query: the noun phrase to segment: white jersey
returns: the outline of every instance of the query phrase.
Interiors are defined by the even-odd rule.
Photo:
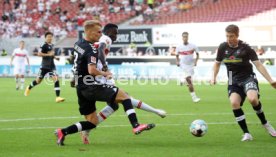
[[[108,36],[103,34],[99,40],[99,43],[105,43],[106,47],[105,51],[105,55],[107,55],[109,53],[112,42],[111,38]]]
[[[25,58],[28,57],[28,51],[25,49],[15,48],[17,49],[14,49],[12,56],[14,56],[14,58],[13,62],[15,67],[25,66]]]
[[[104,43],[106,46],[105,50],[104,51],[105,55],[107,56],[110,50],[110,49],[112,42],[111,38],[108,36],[103,34],[100,38],[98,44],[97,42],[98,46],[100,43]],[[100,60],[99,59],[97,66],[98,69],[102,69],[103,67],[103,66]]]
[[[111,38],[108,36],[103,34],[99,40],[99,42],[95,44],[101,45],[100,44],[100,43],[104,43],[106,47],[104,51],[106,57],[110,51],[110,49],[112,42]],[[100,76],[96,78],[97,80],[98,81],[102,83],[103,84],[114,85],[115,83],[114,79],[108,79],[102,76]],[[97,67],[97,69],[102,70],[103,66],[100,60],[98,60]]]
[[[180,61],[180,65],[185,65],[190,66],[194,65],[194,54],[195,52],[199,52],[198,48],[193,44],[188,43],[187,45],[182,44],[177,46],[176,49],[176,54],[179,55]]]

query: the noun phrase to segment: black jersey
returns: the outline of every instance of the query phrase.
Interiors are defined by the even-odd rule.
[[[248,61],[254,61],[258,60],[258,58],[256,52],[247,44],[240,40],[239,39],[238,45],[239,46],[235,48],[229,47],[229,46],[227,42],[221,43],[218,49],[216,60],[220,62],[223,61],[227,68],[227,71],[228,77],[232,77],[228,75],[232,75],[233,82],[234,81],[242,81],[248,78],[249,76],[254,75],[252,64]]]
[[[74,69],[75,77],[79,77],[77,79],[77,85],[80,86],[87,86],[97,84],[96,80],[95,82],[95,77],[90,75],[88,72],[88,65],[91,64],[95,64],[96,66],[98,59],[98,52],[93,43],[90,42],[83,39],[81,39],[77,41],[74,46],[74,58],[75,56],[74,63]]]
[[[55,56],[44,56],[46,57],[42,57],[42,59],[41,68],[44,69],[55,70],[54,57]],[[48,53],[49,51],[53,51],[54,44],[53,46],[53,44],[49,44],[45,42],[40,48],[41,48],[41,52],[44,53]]]

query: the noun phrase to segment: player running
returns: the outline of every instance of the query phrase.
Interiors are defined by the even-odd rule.
[[[24,41],[20,41],[19,44],[19,48],[14,49],[11,59],[10,66],[14,65],[14,73],[15,77],[16,85],[16,90],[19,90],[19,87],[22,91],[24,88],[24,84],[25,80],[24,75],[26,71],[25,70],[25,59],[27,60],[28,66],[28,72],[30,69],[30,65],[29,61],[28,52],[25,48],[25,43]],[[20,77],[20,82],[19,80]],[[14,64],[13,63],[14,60]]]
[[[219,46],[216,59],[213,70],[213,77],[211,81],[211,85],[216,83],[216,77],[219,71],[221,62],[222,62],[226,65],[229,79],[228,84],[228,90],[229,98],[235,118],[244,133],[243,137],[240,141],[248,141],[253,140],[252,136],[249,132],[246,122],[245,115],[241,107],[243,104],[246,96],[255,111],[263,126],[268,132],[272,137],[276,137],[276,132],[272,126],[268,122],[262,109],[262,105],[259,99],[259,88],[257,79],[252,67],[250,61],[254,64],[256,68],[263,76],[272,86],[274,88],[276,88],[276,82],[272,79],[267,71],[263,65],[262,65],[257,56],[256,53],[249,45],[238,39],[239,35],[239,30],[238,26],[234,25],[230,25],[226,27],[226,34],[227,42],[224,42]]]
[[[65,100],[64,98],[60,97],[60,87],[59,83],[58,76],[55,71],[56,67],[55,66],[54,59],[60,60],[58,59],[60,58],[55,57],[54,50],[54,45],[52,44],[53,34],[50,32],[46,32],[45,35],[45,42],[40,48],[42,49],[38,52],[38,56],[42,57],[42,61],[40,70],[38,76],[26,89],[24,95],[27,96],[30,94],[30,90],[35,86],[41,83],[46,74],[50,74],[49,75],[54,81],[54,88],[56,96],[56,101],[57,103],[62,102]]]
[[[98,43],[95,44],[98,49],[98,55],[99,59],[97,65],[97,69],[100,70],[104,71],[108,71],[108,65],[107,67],[106,57],[110,51],[110,49],[112,42],[116,41],[118,32],[118,26],[114,24],[110,23],[106,25],[105,25],[103,29],[103,33]],[[133,107],[146,111],[154,113],[163,118],[167,116],[165,111],[161,109],[157,109],[143,102],[132,97],[130,98]],[[118,104],[117,104],[111,103],[113,104],[108,104],[97,114],[98,120],[98,124],[105,120],[107,118],[111,115],[117,110],[118,110]],[[84,144],[89,144],[89,131],[91,130],[86,130],[81,132],[82,140]],[[102,77],[98,79],[103,83],[111,85],[115,85],[115,82],[113,78],[110,78]]]
[[[182,34],[183,44],[177,46],[176,49],[176,62],[177,66],[181,66],[180,67],[184,72],[185,82],[186,80],[187,84],[190,94],[194,103],[198,102],[201,100],[196,95],[192,81],[192,77],[194,73],[194,66],[196,66],[199,58],[199,53],[198,55],[199,50],[198,49],[195,45],[188,42],[188,32],[183,32]],[[196,53],[196,58],[194,61],[193,55],[194,57],[194,53]]]

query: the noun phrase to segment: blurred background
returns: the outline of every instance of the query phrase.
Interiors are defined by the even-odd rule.
[[[117,41],[112,46],[108,57],[108,62],[116,77],[129,77],[133,78],[142,77],[164,77],[177,78],[178,69],[175,64],[175,47],[182,42],[181,34],[185,31],[189,32],[189,41],[199,47],[199,51],[200,58],[195,73],[195,79],[203,80],[209,78],[211,67],[215,58],[218,45],[226,40],[225,33],[225,27],[230,24],[237,24],[240,28],[240,39],[246,42],[255,49],[262,63],[266,65],[272,76],[276,78],[275,62],[276,56],[276,0],[0,0],[0,13],[1,17],[0,26],[0,77],[8,77],[12,76],[12,67],[9,66],[11,55],[14,49],[18,47],[18,41],[24,40],[30,57],[31,69],[27,76],[36,76],[42,58],[35,56],[39,50],[40,45],[44,43],[44,32],[49,31],[54,33],[55,54],[62,57],[60,61],[55,61],[59,75],[70,72],[72,61],[70,57],[72,54],[72,47],[77,40],[82,37],[82,25],[85,20],[90,19],[95,19],[100,20],[103,25],[110,23],[116,23],[119,27],[119,32]],[[221,78],[226,78],[225,73],[220,72]]]

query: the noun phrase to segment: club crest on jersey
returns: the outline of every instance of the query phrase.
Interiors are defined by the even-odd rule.
[[[240,50],[238,49],[236,53],[239,54],[240,54]]]
[[[226,56],[228,54],[228,50],[226,50],[225,52]]]
[[[92,56],[91,57],[91,63],[97,64],[96,63],[96,57]]]

